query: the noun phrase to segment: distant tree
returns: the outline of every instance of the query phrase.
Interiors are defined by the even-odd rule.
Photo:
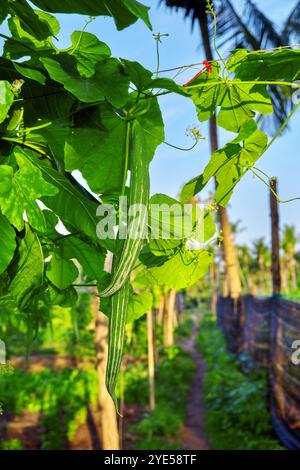
[[[282,245],[283,255],[282,271],[283,275],[283,287],[288,293],[291,289],[293,291],[297,289],[297,273],[296,250],[296,245],[299,240],[299,236],[297,235],[295,226],[291,225],[285,225],[283,230],[281,247]]]
[[[256,274],[257,284],[259,288],[259,292],[261,295],[267,293],[270,287],[270,277],[271,259],[271,255],[270,250],[263,237],[253,240],[253,244],[252,253],[254,258],[256,262]]]

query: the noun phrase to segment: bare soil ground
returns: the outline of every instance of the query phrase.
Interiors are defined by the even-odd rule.
[[[192,356],[195,361],[197,367],[195,377],[189,394],[187,406],[187,413],[185,425],[182,432],[181,441],[184,450],[207,450],[211,449],[209,441],[205,431],[204,420],[205,412],[205,408],[203,400],[203,382],[205,370],[205,364],[202,358],[195,348],[195,342],[198,331],[197,322],[195,318],[194,323],[193,333],[191,337],[184,339],[181,343],[182,348]]]

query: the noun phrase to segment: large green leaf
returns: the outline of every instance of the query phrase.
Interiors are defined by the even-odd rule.
[[[125,156],[126,122],[122,117],[117,115],[110,105],[104,104],[84,116],[81,124],[92,126],[88,128],[74,128],[71,135],[67,138],[64,149],[66,169],[69,171],[80,170],[94,193],[107,194],[121,191],[124,174]],[[146,164],[150,163],[157,147],[164,139],[164,131],[161,113],[156,98],[139,104],[138,109],[132,108],[132,100],[127,107],[129,112],[135,120],[136,131],[134,135],[139,135],[138,139],[134,138],[132,144],[137,146]],[[129,170],[131,164],[131,160],[129,160]]]
[[[149,204],[149,225],[151,230],[152,236],[157,238],[180,239],[186,238],[187,236],[191,235],[196,221],[192,219],[196,216],[197,209],[195,206],[193,211],[193,206],[184,207],[179,201],[164,194],[156,194],[151,197]]]
[[[87,276],[88,280],[93,281],[101,282],[106,274],[104,270],[104,256],[102,252],[97,245],[88,244],[77,237],[73,236],[68,236],[63,238],[60,243],[62,252],[65,259],[77,259],[81,266],[82,266],[84,275]]]
[[[144,164],[149,164],[153,158],[157,148],[164,140],[164,125],[160,108],[157,99],[152,98],[139,104],[138,109],[132,114],[136,117],[135,127],[136,125],[134,140],[133,144],[143,157]]]
[[[57,188],[44,180],[41,173],[38,168],[34,166],[28,156],[33,154],[29,151],[25,152],[22,148],[18,147],[14,150],[14,155],[16,159],[19,169],[14,175],[11,183],[11,187],[9,191],[0,197],[0,206],[3,213],[8,219],[19,231],[23,229],[24,225],[24,211],[31,226],[41,231],[46,228],[46,225],[43,213],[37,203],[37,200],[44,196],[52,196],[57,193]],[[33,157],[37,159],[37,156]]]
[[[212,73],[203,73],[192,83],[189,91],[197,109],[198,115],[200,121],[205,121],[217,114],[217,124],[227,130],[238,133],[243,125],[250,119],[254,117],[256,111],[263,114],[269,114],[273,112],[272,104],[265,85],[259,85],[244,83],[239,80],[233,79],[234,80],[224,79],[219,76],[219,65],[213,65]]]
[[[111,107],[106,104],[98,108],[98,113],[97,118],[98,128],[75,128],[66,141],[64,150],[66,169],[69,171],[79,169],[93,191],[100,194],[109,193],[120,190],[122,186],[124,167],[124,156],[126,129],[124,120],[117,116]]]
[[[13,169],[11,166],[7,165],[0,165],[0,196],[4,195],[5,194],[10,191],[12,185],[13,175]]]
[[[0,254],[0,275],[6,269],[13,257],[16,246],[16,235],[15,231],[6,218],[0,213],[0,243],[1,247]]]
[[[107,57],[109,57],[111,54],[110,48],[104,43],[99,40],[95,35],[87,32],[78,31],[74,31],[71,36],[72,46],[63,52],[67,52],[75,57],[77,61],[77,69],[81,76],[86,77],[91,77],[94,73],[96,64]]]
[[[44,162],[35,158],[29,154],[31,161],[39,170],[46,181],[57,188],[57,193],[53,196],[40,198],[44,203],[59,216],[66,228],[76,232],[84,234],[99,244],[96,232],[97,224],[99,220],[96,215],[97,207],[97,203],[90,200],[63,175]]]
[[[134,293],[132,292],[129,298],[127,317],[127,323],[132,323],[141,317],[145,314],[152,308],[153,302],[153,295],[149,292],[145,291],[140,293]]]
[[[0,4],[0,24],[2,23],[8,14],[8,0],[2,0]]]
[[[198,114],[198,117],[201,122],[209,119],[214,116],[218,107],[222,103],[226,90],[225,84],[219,75],[220,69],[219,64],[212,64],[212,71],[209,75],[207,72],[203,73],[191,83],[192,87],[188,89],[192,99],[195,103]]]
[[[26,127],[37,125],[37,120],[40,125],[41,117],[44,121],[62,122],[70,124],[71,120],[71,111],[72,105],[76,102],[75,98],[60,85],[51,82],[44,86],[47,72],[43,68],[42,64],[38,61],[38,68],[35,61],[16,62],[0,57],[0,69],[1,77],[11,83],[24,77],[26,82],[22,85],[22,98],[25,100],[21,103],[24,108],[24,122]],[[35,75],[36,69],[39,72]],[[28,79],[30,74],[32,79]]]
[[[74,0],[33,0],[33,3],[40,8],[55,13],[75,13],[93,16],[112,16],[114,19],[118,29],[122,29],[132,24],[139,18],[145,22],[150,29],[151,25],[148,14],[149,8],[135,0],[86,0],[82,1]]]
[[[41,39],[24,29],[24,26],[21,21],[20,17],[11,17],[8,21],[8,25],[12,35],[12,38],[6,40],[4,46],[4,52],[5,56],[14,59],[18,59],[24,56],[28,56],[29,55],[33,57],[37,55],[48,55],[55,52],[55,49],[52,43],[47,37],[51,35],[55,35],[59,33],[59,24],[56,18],[48,13],[37,11],[36,16],[47,23],[49,28],[49,35]]]
[[[215,197],[217,203],[222,206],[226,206],[233,192],[234,188],[244,174],[246,169],[252,166],[258,160],[265,150],[268,139],[266,134],[257,129],[256,123],[251,119],[242,127],[239,135],[231,142],[227,144],[221,149],[213,153],[211,158],[202,175],[193,179],[184,186],[181,195],[181,199],[185,201],[189,200],[192,196],[200,192],[211,178],[215,175],[218,185]]]
[[[74,287],[70,287],[66,289],[62,290],[60,290],[53,285],[49,284],[47,290],[46,294],[47,294],[49,301],[50,305],[58,305],[62,307],[74,307],[77,301],[78,297],[77,291]]]
[[[70,260],[65,258],[60,250],[56,250],[52,255],[51,261],[47,267],[46,273],[47,277],[51,282],[54,286],[61,290],[66,289],[71,286],[73,282],[77,279],[79,273],[74,263]]]
[[[54,25],[52,21],[50,25],[48,20],[50,15],[45,14],[31,8],[26,0],[19,0],[15,1],[9,0],[9,8],[10,12],[18,18],[20,22],[21,27],[32,36],[40,40],[45,39],[54,34],[52,25]],[[54,29],[57,31],[57,28]]]
[[[268,81],[281,80],[287,80],[292,81],[300,78],[300,51],[296,49],[283,49],[281,50],[267,53],[263,52],[257,52],[255,53],[244,50],[236,50],[227,63],[227,67],[235,73],[236,78],[247,81],[264,80]]]
[[[126,69],[130,76],[131,81],[135,86],[138,92],[143,92],[147,90],[158,89],[171,91],[181,95],[188,96],[187,92],[183,86],[179,85],[172,80],[168,78],[160,77],[152,79],[154,73],[146,69],[140,64],[136,62],[129,61],[123,58],[122,61],[126,67]]]
[[[51,78],[59,83],[63,84],[65,89],[71,93],[81,101],[88,103],[107,100],[117,107],[123,106],[126,102],[128,97],[129,77],[126,75],[123,67],[119,60],[112,58],[104,60],[99,63],[95,66],[95,73],[89,77],[85,77],[81,76],[77,68],[77,61],[75,57],[67,53],[61,53],[54,58],[42,58],[40,59],[47,70]]]
[[[26,229],[24,238],[21,241],[19,247],[19,259],[16,274],[10,285],[10,291],[22,311],[25,307],[30,303],[38,289],[42,286],[43,282],[44,268],[44,259],[42,249],[38,237],[30,228],[26,223]]]
[[[264,85],[243,84],[242,82],[238,82],[232,81],[226,86],[225,93],[222,100],[220,113],[218,113],[217,124],[227,130],[234,132],[239,132],[244,123],[255,116],[255,111],[264,114],[269,114],[273,112],[273,109],[270,97]]]
[[[9,110],[14,100],[14,95],[12,91],[11,86],[9,82],[1,79],[0,84],[0,123],[4,121],[7,116]]]
[[[161,266],[150,269],[149,272],[150,277],[161,286],[164,286],[178,290],[192,286],[202,277],[207,273],[209,265],[212,261],[212,254],[203,250],[198,251],[185,251],[177,254]]]

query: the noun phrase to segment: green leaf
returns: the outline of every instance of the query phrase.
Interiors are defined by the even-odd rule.
[[[50,285],[49,284],[47,291],[47,297],[48,295],[50,305],[58,305],[62,307],[73,307],[76,303],[78,296],[76,289],[74,287],[70,287],[64,290],[60,290],[55,287],[56,286]]]
[[[84,15],[97,16],[112,16],[114,19],[118,29],[123,29],[134,23],[139,18],[143,20],[151,30],[151,25],[148,14],[149,8],[135,0],[86,0],[83,2],[76,0],[33,0],[33,3],[41,9],[55,13],[76,13]]]
[[[222,206],[226,206],[233,192],[234,188],[244,174],[246,169],[254,164],[260,157],[266,149],[268,139],[266,134],[258,130],[255,122],[251,121],[244,124],[239,135],[231,142],[225,145],[225,147],[213,153],[211,158],[202,175],[188,182],[183,189],[181,196],[184,201],[193,194],[194,195],[201,191],[210,179],[215,175],[218,185],[215,197],[217,203]],[[239,144],[243,139],[243,145]]]
[[[255,111],[264,114],[269,114],[273,112],[273,108],[270,97],[264,85],[246,84],[233,81],[228,84],[221,104],[221,108],[217,118],[217,124],[227,130],[234,132],[239,132],[242,126],[248,121],[255,116]]]
[[[46,226],[45,220],[43,214],[37,203],[37,199],[39,199],[43,196],[51,196],[57,193],[57,189],[43,179],[41,172],[33,165],[28,157],[31,152],[17,147],[14,151],[14,155],[16,159],[19,169],[14,175],[12,181],[10,190],[4,196],[0,196],[0,206],[3,213],[9,220],[19,231],[23,229],[24,223],[23,215],[25,211],[29,222],[32,227],[42,231]]]
[[[54,286],[61,290],[63,290],[71,286],[73,282],[77,279],[79,273],[73,261],[64,258],[61,250],[56,250],[52,255],[51,261],[47,267],[46,273],[47,277],[51,282]]]
[[[32,57],[39,55],[49,55],[55,52],[55,49],[52,43],[48,38],[49,36],[59,34],[59,23],[55,17],[47,13],[41,11],[37,11],[36,16],[47,23],[49,29],[48,36],[41,38],[37,38],[32,32],[25,30],[20,18],[17,16],[11,17],[8,21],[8,25],[13,38],[11,38],[6,40],[4,46],[4,56],[13,59],[18,59],[24,56],[30,55]]]
[[[145,68],[140,64],[136,62],[129,61],[125,59],[121,59],[124,64],[132,82],[135,86],[138,92],[142,92],[148,90],[155,89],[159,89],[166,90],[177,93],[181,95],[187,96],[189,95],[183,86],[177,84],[172,80],[168,78],[163,78],[161,77],[153,79],[153,73]]]
[[[36,230],[39,236],[47,237],[52,238],[57,238],[58,236],[58,232],[56,229],[57,224],[58,226],[59,220],[56,214],[50,210],[45,209],[44,211],[43,209],[43,214],[46,226],[47,227],[43,227],[43,230]]]
[[[2,23],[8,14],[8,0],[2,0],[0,6],[0,24],[2,24]]]
[[[126,135],[126,121],[117,115],[110,105],[104,104],[99,106],[97,110],[85,115],[84,124],[89,123],[93,126],[95,122],[98,126],[94,128],[74,128],[72,134],[67,138],[64,150],[66,169],[69,171],[80,170],[92,190],[99,194],[110,194],[114,192],[120,192],[122,187],[124,170],[124,154]],[[157,147],[164,139],[164,131],[161,113],[156,98],[140,104],[137,110],[132,111],[132,117],[135,118],[136,133],[139,137],[135,141],[146,165],[152,160]],[[128,105],[129,114],[132,105],[131,101]]]
[[[191,88],[188,89],[192,99],[195,103],[200,121],[205,121],[211,118],[218,112],[217,124],[225,129],[234,132],[239,132],[243,124],[255,116],[255,111],[264,114],[269,114],[273,112],[271,100],[265,85],[259,85],[244,83],[239,80],[231,80],[220,78],[219,73],[220,68],[218,64],[212,64],[212,73],[203,73],[191,84]],[[220,106],[220,111],[217,111]]]
[[[136,112],[135,135],[136,140],[135,144],[143,157],[145,164],[149,164],[154,156],[157,148],[164,140],[164,125],[160,108],[157,99],[152,98],[145,102],[139,104],[139,108]]]
[[[16,234],[14,230],[6,218],[0,213],[0,243],[1,247],[0,256],[0,275],[4,272],[7,267],[12,259],[16,248]]]
[[[7,165],[0,165],[0,196],[1,196],[10,191],[12,185],[13,173],[13,169],[11,166]]]
[[[195,195],[199,193],[202,188],[202,180],[201,175],[192,179],[187,183],[184,185],[181,191],[180,196],[180,201],[183,203],[188,203],[194,196]]]
[[[4,121],[7,116],[9,110],[14,100],[14,95],[11,89],[11,86],[9,82],[1,79],[0,84],[0,123]]]
[[[194,224],[192,217],[192,211],[187,211],[187,206],[186,208],[178,201],[164,194],[154,194],[149,201],[149,225],[151,230],[152,236],[156,238],[179,239],[185,238],[191,234],[193,230]],[[193,207],[190,205],[189,209]],[[196,206],[194,209],[196,213]]]
[[[87,277],[89,281],[96,281],[100,283],[104,278],[106,274],[104,270],[104,256],[102,252],[99,248],[99,246],[89,244],[81,240],[77,237],[73,236],[67,236],[61,240],[60,245],[65,259],[76,259],[81,264],[84,273]]]
[[[54,58],[42,58],[40,59],[52,79],[64,85],[64,88],[81,101],[88,103],[107,100],[115,106],[120,107],[124,105],[128,98],[129,77],[125,73],[122,65],[119,60],[113,58],[102,61],[95,66],[95,71],[94,75],[88,78],[81,76],[77,69],[77,63],[76,58],[69,54],[65,53],[61,53]]]
[[[32,162],[39,170],[46,181],[57,188],[57,193],[50,197],[42,197],[41,200],[59,216],[66,228],[83,234],[97,243],[99,243],[96,232],[97,224],[99,220],[96,215],[97,207],[97,203],[90,200],[66,178],[63,174],[59,173],[54,169],[40,160],[29,156]],[[76,212],[74,209],[76,206]]]
[[[61,86],[57,87],[52,83],[48,85],[43,85],[44,79],[34,81],[27,78],[28,72],[28,63],[26,60],[24,74],[25,82],[22,86],[22,98],[25,100],[21,103],[24,108],[24,122],[26,127],[31,127],[40,123],[41,115],[44,121],[49,121],[65,123],[71,124],[71,109],[74,104],[76,99]],[[0,56],[0,73],[3,78],[11,83],[22,78],[22,63],[13,62]],[[39,69],[41,74],[46,72],[38,60]],[[36,62],[30,61],[30,68],[36,68]]]
[[[191,83],[192,88],[188,89],[190,95],[195,104],[200,122],[205,121],[211,118],[215,115],[217,107],[221,105],[226,91],[226,86],[219,75],[220,67],[218,63],[212,63],[212,71],[209,75],[206,71]],[[196,85],[202,85],[198,89]]]
[[[29,60],[21,63],[19,63],[15,62],[14,64],[16,71],[20,73],[22,76],[31,80],[35,80],[43,85],[46,83],[46,74],[40,69],[42,68],[37,67],[35,61]]]
[[[110,56],[111,54],[110,48],[104,43],[99,40],[95,35],[87,32],[78,31],[74,31],[71,36],[72,46],[64,51],[75,57],[77,62],[77,69],[81,76],[88,78],[94,74],[95,70],[95,65],[102,60]]]
[[[124,150],[126,131],[125,123],[113,110],[108,104],[99,106],[95,120],[97,120],[98,128],[75,128],[70,136],[66,140],[64,151],[66,168],[69,171],[79,169],[92,190],[96,193],[103,194],[121,190],[124,170]]]
[[[149,292],[145,291],[137,294],[132,292],[129,298],[128,310],[127,317],[127,323],[132,323],[141,317],[145,314],[152,308],[153,302],[153,295]]]
[[[177,254],[161,266],[150,269],[149,272],[150,277],[161,286],[164,286],[178,290],[190,287],[206,274],[209,266],[212,261],[212,254],[203,250],[198,251],[185,251]]]
[[[10,291],[17,303],[21,311],[34,299],[34,295],[43,284],[44,266],[44,261],[42,249],[38,237],[30,228],[26,223],[26,229],[24,238],[21,240],[19,248],[19,256],[20,256],[17,267],[17,272],[10,285]]]
[[[39,40],[43,40],[49,37],[58,33],[59,29],[57,20],[52,16],[46,13],[35,10],[30,7],[26,0],[9,1],[9,8],[12,13],[19,19],[22,29],[31,35]]]
[[[284,49],[272,52],[256,52],[256,53],[240,50],[236,50],[227,65],[235,74],[236,78],[247,81],[252,80],[268,81],[281,80],[285,80],[292,81],[300,78],[300,51],[296,49]]]
[[[161,251],[165,251],[160,248],[159,246],[159,252],[157,249],[157,254],[153,252],[148,245],[145,245],[141,251],[139,258],[143,265],[150,268],[158,266],[160,266],[165,263],[168,259],[170,257],[166,256],[161,256]],[[172,250],[173,254],[174,250]]]

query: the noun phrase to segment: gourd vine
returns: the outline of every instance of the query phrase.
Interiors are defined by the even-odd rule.
[[[10,35],[0,33],[3,40],[3,54],[0,60],[0,236],[4,249],[0,254],[0,305],[11,305],[28,320],[28,338],[33,339],[39,328],[39,319],[31,315],[34,305],[42,299],[49,305],[57,304],[72,305],[77,302],[76,286],[97,286],[102,310],[110,319],[109,352],[106,380],[108,390],[117,405],[114,392],[121,363],[126,322],[133,322],[140,314],[136,296],[146,313],[151,308],[152,294],[148,285],[177,289],[188,287],[205,275],[212,261],[214,242],[219,240],[211,208],[204,209],[188,204],[215,177],[218,184],[213,205],[226,206],[241,178],[249,171],[257,178],[266,183],[255,163],[275,142],[300,105],[296,104],[282,127],[271,140],[259,127],[259,116],[273,114],[270,86],[286,87],[291,100],[292,92],[300,88],[300,50],[290,46],[269,51],[234,50],[225,60],[216,46],[216,19],[212,2],[207,2],[208,13],[214,16],[215,44],[218,60],[195,64],[160,70],[159,45],[164,34],[155,34],[157,61],[156,71],[149,71],[137,62],[112,57],[109,46],[87,31],[88,24],[99,16],[112,16],[118,30],[125,29],[140,19],[151,30],[148,8],[135,0],[115,0],[113,12],[104,0],[92,1],[62,1],[32,0],[21,18],[13,1],[4,0],[5,6],[0,21],[7,20]],[[212,154],[204,171],[185,184],[178,200],[163,194],[150,195],[149,166],[159,145],[163,144],[185,151],[193,149],[203,138],[201,131],[194,127],[189,129],[195,143],[189,148],[181,148],[165,140],[164,122],[160,107],[160,97],[168,94],[180,95],[194,104],[200,124],[215,116],[218,126],[234,134],[234,138]],[[54,41],[60,29],[55,13],[78,13],[89,17],[83,29],[72,33],[69,49],[58,49]],[[191,70],[198,66],[202,69],[185,86],[161,74]],[[156,216],[152,207],[160,205],[166,213],[176,204],[181,214],[169,216],[168,223]],[[111,272],[105,268],[105,262],[112,253],[113,260]],[[71,174],[77,170],[82,176],[85,186]],[[180,231],[185,224],[189,226],[189,231]],[[144,287],[144,293],[137,286],[139,281]],[[128,202],[127,208],[122,205],[125,197]]]

